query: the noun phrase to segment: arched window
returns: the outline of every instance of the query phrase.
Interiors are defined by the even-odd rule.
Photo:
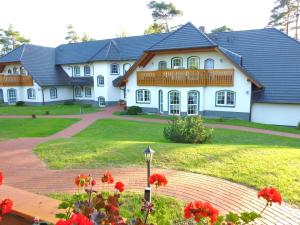
[[[74,76],[80,76],[81,72],[80,74],[80,67],[78,66],[74,66],[73,68],[74,72]]]
[[[199,92],[197,91],[190,91],[188,92],[187,109],[187,114],[190,115],[198,115],[198,111],[199,105],[198,107],[199,99]]]
[[[176,91],[170,91],[169,94],[169,114],[172,115],[180,115],[180,92]]]
[[[98,87],[103,86],[104,86],[104,76],[100,75],[98,76],[97,77],[97,86],[100,86]]]
[[[105,98],[103,97],[98,97],[98,103],[99,107],[105,107],[106,103],[105,105]]]
[[[183,59],[179,57],[175,57],[177,58],[172,58],[171,63],[173,69],[179,69],[183,67]]]
[[[85,65],[87,66],[84,66],[84,76],[91,76],[91,67],[89,65]]]
[[[50,88],[50,98],[52,99],[56,99],[58,97],[57,92],[57,88]]]
[[[92,95],[92,89],[90,87],[86,87],[85,90],[85,97],[91,97]]]
[[[195,56],[191,56],[193,57],[189,57],[187,62],[188,66],[188,69],[199,69],[200,65],[200,58]]]
[[[111,63],[110,68],[111,74],[116,75],[120,74],[119,73],[119,64],[114,64],[116,63],[112,64]]]
[[[123,65],[123,74],[126,74],[129,69],[130,69],[131,65],[128,63],[127,63]]]
[[[214,69],[214,60],[212,59],[206,59],[205,62],[204,69]]]
[[[161,90],[160,89],[158,95],[159,93],[159,113],[163,113],[163,91]]]
[[[167,62],[165,61],[160,61],[158,64],[158,69],[161,70],[166,70],[167,68]]]
[[[147,104],[150,103],[150,92],[149,90],[141,89],[139,90],[137,90],[136,93],[136,102],[139,103]]]
[[[13,74],[19,74],[19,69],[17,67],[13,67]]]
[[[75,88],[75,97],[82,97],[82,91],[81,87],[77,86]]]
[[[7,72],[8,74],[12,74],[12,70],[10,69],[8,69]]]
[[[228,106],[233,107],[235,106],[236,96],[234,91],[224,90],[220,91],[217,91],[216,94],[216,106]]]
[[[24,67],[22,65],[20,68],[20,73],[21,75],[25,75],[26,73],[26,71]]]
[[[27,89],[27,98],[32,100],[36,99],[36,95],[35,90],[36,89],[31,88]]]
[[[7,90],[7,94],[8,104],[11,105],[15,105],[17,101],[17,90],[15,89],[9,89]]]

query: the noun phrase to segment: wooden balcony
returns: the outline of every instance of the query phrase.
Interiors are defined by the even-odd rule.
[[[213,70],[169,70],[147,71],[141,71],[137,72],[137,86],[161,86],[184,87],[210,86],[230,87],[234,85],[234,69],[215,69]]]
[[[0,87],[5,87],[22,86],[33,86],[33,80],[31,76],[19,75],[6,75],[0,74]]]

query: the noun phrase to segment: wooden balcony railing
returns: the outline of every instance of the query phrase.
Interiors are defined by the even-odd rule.
[[[33,80],[31,76],[19,75],[1,75],[0,73],[0,87],[4,87],[19,86],[33,86]]]
[[[163,86],[184,87],[209,86],[222,86],[226,87],[233,86],[234,82],[234,69],[216,69],[212,70],[169,70],[147,71],[141,71],[137,72],[137,86]]]

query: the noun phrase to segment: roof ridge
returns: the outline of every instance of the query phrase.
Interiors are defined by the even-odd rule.
[[[212,44],[218,46],[217,43],[216,43],[208,37],[205,33],[190,22],[186,23],[189,24],[192,26],[201,34]]]
[[[27,45],[26,43],[22,45],[24,45],[24,46],[21,53],[20,58],[20,62],[22,59],[23,55]],[[21,63],[22,63],[22,62],[21,61]]]
[[[280,33],[284,36],[290,39],[291,39],[297,43],[300,44],[300,40],[296,40],[298,39],[292,37],[280,30],[273,27],[272,28],[268,28],[268,29],[272,29],[278,32],[279,33]]]
[[[111,42],[106,43],[102,48],[101,48],[91,57],[90,57],[88,61],[90,61],[100,52],[105,48],[106,48],[106,46]]]

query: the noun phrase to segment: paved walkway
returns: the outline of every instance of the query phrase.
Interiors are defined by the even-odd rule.
[[[82,130],[98,119],[105,118],[117,118],[116,116],[112,116],[112,112],[119,109],[116,107],[111,107],[105,111],[79,116],[82,120],[66,129],[46,138],[24,138],[8,141],[0,142],[0,170],[4,172],[6,184],[22,189],[37,193],[66,192],[74,192],[74,176],[80,173],[92,174],[98,181],[105,170],[102,169],[84,170],[49,170],[46,166],[31,150],[38,144],[46,141],[63,137],[70,137]],[[161,189],[161,193],[172,196],[185,201],[197,200],[198,199],[209,201],[222,212],[232,211],[253,210],[258,212],[264,205],[264,200],[257,200],[256,191],[245,186],[214,177],[198,174],[173,170],[153,169],[153,172],[165,173],[169,181],[169,185]],[[264,216],[264,220],[259,222],[262,224],[285,225],[291,224],[296,225],[300,225],[300,210],[293,207],[283,202],[283,205],[279,206],[275,204],[267,210]],[[145,168],[108,168],[113,174],[116,180],[122,180],[126,185],[127,190],[142,192],[146,182],[145,176],[146,172]],[[125,118],[131,120],[136,120],[162,122],[162,121],[132,118]],[[103,189],[107,187],[100,186],[99,188]]]

